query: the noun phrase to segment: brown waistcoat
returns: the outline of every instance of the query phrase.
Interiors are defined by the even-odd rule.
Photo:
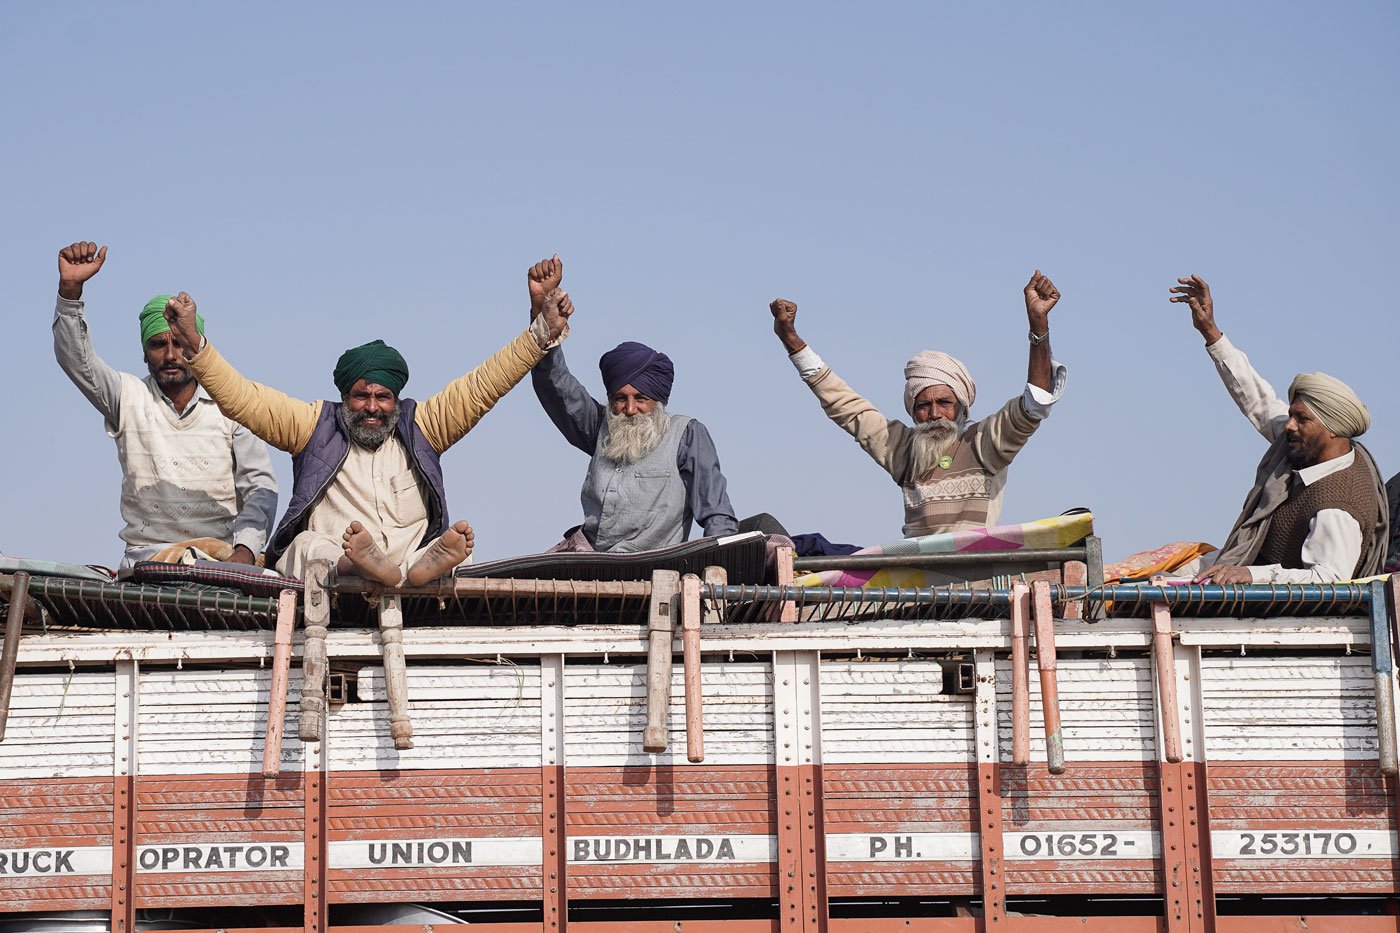
[[[1325,509],[1340,509],[1351,515],[1363,531],[1363,550],[1357,566],[1367,566],[1370,545],[1366,532],[1374,526],[1379,516],[1377,498],[1372,478],[1358,455],[1350,467],[1328,475],[1310,485],[1305,485],[1294,474],[1290,479],[1290,489],[1286,499],[1271,516],[1268,530],[1255,562],[1262,565],[1277,564],[1288,570],[1304,568],[1301,551],[1314,515]],[[1345,568],[1348,574],[1354,573],[1356,568]]]

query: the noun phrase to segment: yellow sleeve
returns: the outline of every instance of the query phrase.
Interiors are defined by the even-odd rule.
[[[239,423],[270,445],[294,455],[308,443],[320,414],[322,401],[302,401],[243,377],[206,339],[205,347],[191,360],[191,367],[199,383],[216,403],[225,416]]]
[[[455,380],[441,391],[418,405],[414,419],[425,437],[438,453],[443,453],[473,428],[480,419],[542,359],[544,352],[528,328],[504,347],[471,371]]]

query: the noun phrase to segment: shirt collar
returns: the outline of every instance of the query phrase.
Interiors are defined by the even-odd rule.
[[[1354,463],[1355,453],[1354,448],[1343,455],[1293,472],[1305,486],[1307,486],[1331,474],[1350,467]]]
[[[155,397],[181,419],[193,410],[197,403],[206,402],[213,405],[213,401],[201,384],[196,383],[196,390],[185,412],[175,411],[174,405],[160,388],[154,376],[148,374],[143,380]]]

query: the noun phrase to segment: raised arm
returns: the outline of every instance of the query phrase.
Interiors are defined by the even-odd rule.
[[[58,294],[52,327],[55,357],[65,374],[114,429],[118,423],[121,386],[119,373],[95,354],[84,315],[82,297],[84,283],[98,272],[105,262],[108,247],[89,242],[77,242],[60,250],[58,257],[59,277]]]
[[[320,414],[322,402],[304,402],[242,376],[196,329],[196,303],[187,293],[183,292],[168,301],[165,317],[183,350],[197,379],[226,416],[242,425],[274,447],[295,455],[308,443]]]
[[[418,406],[416,420],[424,435],[439,453],[444,452],[475,426],[481,418],[541,360],[547,348],[554,346],[565,336],[569,317],[573,312],[573,304],[566,292],[555,288],[547,296],[540,314],[525,331],[488,359]]]
[[[857,394],[826,365],[798,334],[795,325],[797,306],[792,301],[777,299],[769,304],[774,320],[774,331],[789,354],[789,358],[820,402],[828,417],[856,440],[865,451],[898,483],[902,482],[908,469],[911,428],[901,422],[885,418],[874,405]]]
[[[1027,383],[1048,393],[1053,392],[1053,368],[1050,342],[1049,314],[1060,298],[1060,294],[1051,280],[1036,269],[1024,290],[1029,329],[1028,338],[1030,342]]]
[[[1205,340],[1207,351],[1216,365],[1219,376],[1239,409],[1265,438],[1272,442],[1282,434],[1288,415],[1288,404],[1277,395],[1272,386],[1255,371],[1245,354],[1234,346],[1216,325],[1213,312],[1213,302],[1208,284],[1197,275],[1177,279],[1179,285],[1171,288],[1171,303],[1187,303],[1192,313],[1192,324]]]

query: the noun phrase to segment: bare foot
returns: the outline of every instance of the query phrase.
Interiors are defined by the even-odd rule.
[[[474,542],[474,533],[466,521],[458,521],[433,543],[409,570],[407,577],[409,585],[418,586],[450,573],[453,569],[464,561],[471,552]]]
[[[338,564],[339,571],[348,560],[350,571],[368,580],[395,587],[401,583],[403,576],[401,571],[374,542],[373,538],[360,522],[356,521],[350,524],[343,536],[344,556]]]

